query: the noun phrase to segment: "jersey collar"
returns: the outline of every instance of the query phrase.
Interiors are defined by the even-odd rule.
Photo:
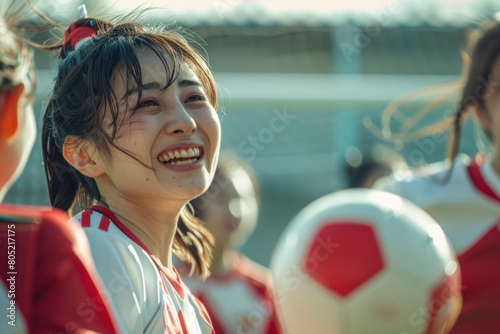
[[[128,237],[143,249],[153,260],[157,266],[167,277],[172,284],[174,281],[180,284],[180,278],[174,267],[172,265],[172,270],[170,270],[164,266],[162,264],[159,260],[143,242],[131,231],[114,215],[114,213],[107,208],[98,205],[90,206],[90,209],[101,213],[109,217],[115,225]]]

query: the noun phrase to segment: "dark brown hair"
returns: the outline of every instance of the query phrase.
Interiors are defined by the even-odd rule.
[[[80,173],[65,161],[61,151],[65,140],[69,135],[91,142],[102,152],[109,155],[110,145],[138,160],[133,155],[116,145],[114,141],[122,124],[118,108],[119,102],[113,91],[110,79],[115,68],[120,65],[124,70],[127,87],[132,83],[139,88],[139,102],[141,95],[142,79],[142,71],[137,54],[137,50],[150,50],[160,59],[162,67],[156,71],[165,71],[167,75],[164,90],[175,81],[182,63],[187,63],[198,76],[207,94],[208,101],[216,108],[216,89],[213,77],[203,57],[191,46],[179,31],[150,28],[138,23],[123,23],[117,24],[89,18],[76,21],[76,26],[93,26],[98,35],[83,42],[75,50],[62,41],[52,45],[40,47],[46,50],[61,50],[57,65],[58,71],[51,96],[44,115],[42,131],[43,154],[50,198],[52,205],[63,210],[85,207],[100,199],[100,195],[95,180]],[[194,216],[188,207],[184,207],[181,212],[174,241],[173,249],[174,253],[192,264],[201,277],[207,276],[211,257],[211,246],[213,238]],[[110,115],[112,120],[109,131],[108,125],[103,122],[105,115]],[[127,112],[134,114],[135,106],[127,106]]]
[[[492,27],[487,23],[483,29],[488,29],[475,45],[471,58],[471,62],[467,72],[467,78],[463,90],[457,111],[456,110],[453,127],[453,134],[450,141],[450,145],[448,157],[452,162],[458,152],[461,126],[465,114],[468,110],[471,104],[477,104],[480,108],[480,112],[485,112],[485,100],[488,95],[487,86],[490,82],[492,68],[496,60],[500,59],[500,23]],[[483,127],[491,141],[492,135]]]

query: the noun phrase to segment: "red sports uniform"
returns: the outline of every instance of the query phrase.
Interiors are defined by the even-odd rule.
[[[450,179],[446,181],[442,181],[448,169],[441,163],[431,165],[427,176],[415,176],[399,179],[395,176],[380,181],[376,186],[400,195],[414,202],[428,212],[442,227],[455,249],[461,266],[462,278],[463,308],[456,324],[450,334],[496,334],[500,332],[500,265],[500,200],[500,177],[493,169],[491,163],[484,157],[478,154],[472,162],[465,156],[457,157]]]
[[[205,282],[196,277],[183,278],[186,284],[191,290],[206,306],[217,334],[279,334],[283,333],[281,322],[278,317],[273,298],[273,291],[271,285],[271,277],[268,270],[240,254],[234,264],[234,270],[224,275],[212,274]]]
[[[0,275],[2,283],[0,287],[0,308],[2,312],[0,323],[0,332],[4,334],[9,333],[88,333],[117,333],[112,316],[103,297],[103,290],[94,268],[88,243],[84,233],[74,222],[69,222],[66,213],[48,208],[13,205],[0,205]]]
[[[190,292],[180,279],[175,269],[171,271],[163,265],[141,241],[106,208],[98,206],[93,206],[73,217],[80,223],[87,235],[98,272],[108,292],[109,297],[115,309],[120,329],[124,333],[136,334],[141,333],[196,334],[209,334],[214,333],[207,313],[204,307]]]

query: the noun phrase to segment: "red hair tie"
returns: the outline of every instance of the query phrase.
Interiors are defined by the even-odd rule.
[[[65,31],[64,36],[64,48],[66,52],[70,50],[70,45],[72,50],[76,50],[77,46],[77,43],[87,38],[92,38],[98,34],[98,26],[97,22],[93,19],[88,19],[79,19],[71,23],[67,30]]]

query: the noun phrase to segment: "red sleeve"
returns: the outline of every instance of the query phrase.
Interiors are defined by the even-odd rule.
[[[117,333],[112,313],[108,308],[104,298],[104,291],[101,287],[94,268],[87,239],[83,231],[75,224],[67,222],[68,218],[65,214],[59,211],[39,211],[29,214],[29,210],[23,210],[20,215],[33,217],[33,222],[27,223],[25,218],[21,218],[18,222],[12,222],[12,215],[8,224],[16,226],[16,259],[18,288],[22,286],[28,288],[25,293],[18,289],[19,303],[23,302],[22,308],[31,333],[70,333],[91,331],[98,333]]]
[[[115,333],[112,317],[108,309],[96,279],[97,276],[93,267],[89,246],[83,231],[67,221],[60,214],[48,213],[44,216],[39,232],[36,291],[44,291],[39,296],[35,296],[35,312],[34,322],[37,328],[35,333],[43,333],[57,327],[70,332],[79,329],[91,330],[100,333]]]

